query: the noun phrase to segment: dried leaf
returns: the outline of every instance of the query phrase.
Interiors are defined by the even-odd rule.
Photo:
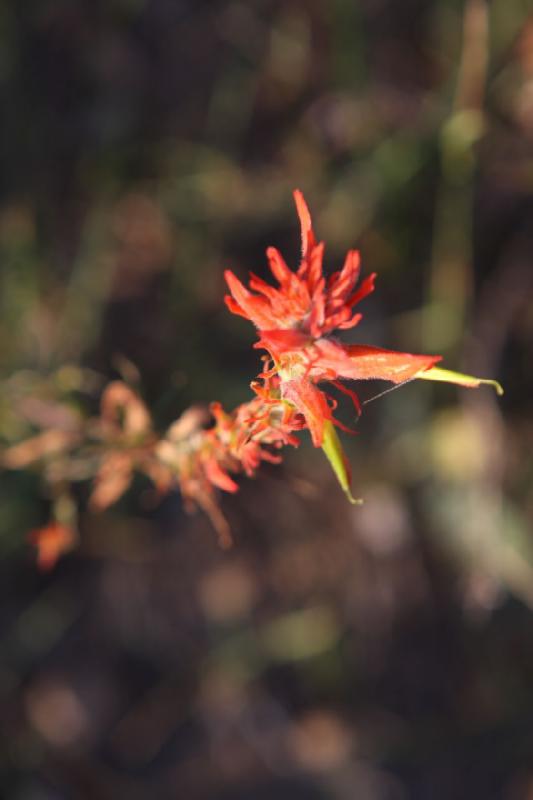
[[[70,449],[77,441],[79,437],[77,433],[53,429],[41,433],[7,449],[2,455],[1,460],[4,466],[13,469],[23,468],[37,461],[46,457],[57,455]]]
[[[133,468],[131,457],[128,453],[112,452],[105,457],[95,477],[95,485],[89,501],[89,507],[94,511],[102,511],[118,500],[124,493],[131,483]]]
[[[107,386],[101,398],[101,416],[104,421],[120,426],[127,435],[137,436],[148,433],[151,428],[151,421],[150,416],[143,402],[131,388],[121,381],[114,381]]]

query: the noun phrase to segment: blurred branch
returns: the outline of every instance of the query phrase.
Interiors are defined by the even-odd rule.
[[[425,321],[424,339],[431,350],[449,351],[457,345],[464,329],[464,319],[472,288],[471,262],[472,258],[472,242],[473,176],[477,161],[475,146],[484,130],[483,106],[489,50],[488,23],[488,9],[485,0],[467,0],[464,11],[462,47],[455,94],[450,115],[443,125],[441,135],[441,183],[437,190],[432,258],[428,291],[428,305]]]

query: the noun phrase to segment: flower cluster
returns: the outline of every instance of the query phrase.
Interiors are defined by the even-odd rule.
[[[435,367],[442,357],[433,355],[417,355],[365,345],[341,343],[333,334],[337,331],[355,327],[363,316],[353,309],[374,289],[375,273],[371,274],[357,286],[360,274],[360,259],[358,251],[350,250],[345,259],[343,267],[326,278],[323,269],[324,244],[316,239],[309,210],[301,192],[296,189],[294,196],[301,227],[302,257],[297,271],[292,271],[276,248],[268,248],[267,255],[271,272],[278,285],[274,287],[251,273],[248,289],[229,269],[225,274],[230,293],[224,300],[230,310],[254,323],[260,336],[254,347],[266,350],[274,365],[269,374],[277,376],[280,399],[303,417],[316,447],[325,447],[327,453],[333,445],[333,424],[342,427],[333,415],[335,403],[319,385],[329,383],[350,395],[359,414],[362,410],[357,395],[339,381],[377,379],[399,384],[416,378],[445,381],[474,388],[483,383],[492,383],[500,393],[502,388],[495,381],[488,381]]]
[[[241,472],[252,478],[262,462],[279,463],[281,458],[277,451],[285,445],[298,446],[299,442],[293,433],[305,426],[295,409],[280,401],[278,379],[266,378],[251,385],[257,397],[240,405],[231,413],[226,412],[219,403],[213,403],[210,409],[215,425],[206,429],[202,427],[203,415],[199,409],[189,409],[169,429],[158,445],[156,451],[160,461],[168,467],[176,477],[183,497],[190,507],[199,506],[208,514],[218,534],[220,543],[225,547],[232,543],[228,524],[220,511],[215,494],[215,488],[234,493],[239,487],[231,475]]]
[[[317,241],[308,208],[300,191],[293,192],[301,227],[302,253],[299,267],[293,272],[275,247],[266,252],[275,287],[251,273],[248,289],[230,270],[224,273],[230,293],[225,299],[229,310],[253,322],[259,335],[254,347],[265,351],[263,369],[251,384],[255,396],[228,413],[216,402],[209,409],[190,408],[160,436],[155,432],[149,412],[136,391],[122,381],[114,381],[102,392],[100,417],[75,424],[70,421],[63,429],[45,430],[3,452],[3,464],[9,468],[23,468],[35,462],[42,462],[53,500],[53,519],[30,535],[38,550],[38,563],[44,569],[52,567],[61,553],[71,548],[77,540],[77,510],[68,490],[72,481],[91,479],[92,487],[88,502],[89,510],[102,511],[119,499],[130,486],[135,470],[150,478],[159,496],[178,486],[187,508],[199,507],[208,514],[224,547],[231,543],[230,528],[218,505],[217,491],[235,492],[238,488],[234,477],[240,473],[253,477],[263,461],[279,463],[281,447],[300,444],[296,434],[307,428],[315,447],[322,447],[346,493],[351,500],[349,467],[334,427],[345,428],[334,416],[336,402],[329,392],[331,385],[350,397],[359,416],[362,408],[357,394],[342,381],[377,379],[399,384],[414,379],[445,381],[471,388],[489,382],[501,393],[499,384],[439,368],[440,356],[398,352],[367,345],[341,343],[335,333],[357,326],[362,317],[355,307],[374,290],[375,273],[361,281],[359,252],[350,249],[341,269],[326,277],[323,268],[324,244]]]

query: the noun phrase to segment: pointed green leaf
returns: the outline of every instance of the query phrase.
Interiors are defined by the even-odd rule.
[[[350,471],[348,461],[345,455],[334,425],[328,419],[324,426],[324,436],[322,446],[323,451],[328,459],[337,478],[349,501],[354,504],[361,504],[363,501],[352,496],[350,485]]]
[[[415,378],[433,381],[453,383],[468,388],[476,388],[483,384],[490,385],[494,387],[498,395],[503,395],[503,388],[497,381],[488,379],[482,379],[472,376],[438,367],[433,367],[429,369],[418,373]]]

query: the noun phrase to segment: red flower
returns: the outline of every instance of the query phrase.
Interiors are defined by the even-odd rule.
[[[342,269],[326,280],[323,274],[323,243],[317,244],[307,206],[301,192],[295,190],[294,195],[301,226],[302,246],[302,259],[297,273],[291,271],[276,248],[268,248],[267,253],[271,271],[280,286],[276,289],[252,274],[249,292],[230,270],[225,275],[231,294],[224,299],[231,311],[251,320],[259,330],[260,340],[255,345],[269,351],[280,379],[280,395],[303,415],[315,446],[322,446],[325,421],[335,422],[327,397],[315,384],[324,381],[335,381],[340,378],[353,379],[380,378],[400,383],[433,366],[441,358],[437,356],[415,356],[367,346],[346,345],[326,336],[336,329],[354,328],[362,317],[353,310],[357,303],[374,290],[375,273],[369,275],[356,290],[360,269],[360,259],[357,251],[349,250]]]
[[[356,290],[360,269],[360,259],[357,251],[349,250],[342,268],[326,279],[323,274],[323,243],[317,243],[308,208],[300,191],[296,190],[294,196],[301,226],[302,246],[302,259],[297,272],[291,271],[277,250],[269,247],[267,254],[271,271],[278,284],[278,289],[252,274],[248,290],[229,269],[224,275],[231,293],[224,300],[231,311],[252,321],[258,329],[260,338],[255,347],[266,349],[274,361],[274,370],[280,378],[280,396],[302,414],[316,446],[323,445],[324,429],[327,422],[338,424],[332,416],[333,409],[324,393],[315,386],[325,381],[375,379],[386,380],[398,384],[414,378],[449,381],[467,386],[478,386],[481,380],[436,368],[435,364],[441,360],[440,356],[403,353],[366,345],[345,345],[331,336],[333,331],[354,327],[361,319],[361,313],[354,313],[354,307],[374,289],[375,272],[366,278]],[[348,391],[359,410],[360,406],[354,393]],[[341,384],[335,384],[345,391]]]
[[[191,409],[172,425],[165,437],[157,444],[156,453],[163,465],[174,473],[183,497],[189,506],[199,506],[208,514],[218,534],[223,547],[231,545],[231,533],[227,522],[219,508],[216,499],[216,489],[234,493],[239,487],[230,474],[244,472],[251,478],[262,462],[280,463],[280,455],[268,448],[279,449],[286,444],[299,445],[292,432],[304,427],[303,419],[290,404],[284,402],[281,397],[278,378],[265,378],[262,383],[254,382],[253,386],[256,396],[230,413],[226,412],[218,402],[210,406],[215,425],[207,429],[202,426],[206,421],[196,409]]]
[[[342,269],[334,273],[326,282],[322,266],[324,243],[317,244],[312,228],[310,214],[302,194],[296,189],[294,196],[301,224],[302,238],[302,260],[297,273],[290,270],[278,250],[272,247],[267,249],[267,256],[272,274],[279,284],[278,290],[251,273],[250,288],[259,294],[251,294],[229,269],[225,275],[231,294],[224,299],[232,312],[250,319],[262,333],[273,333],[281,344],[289,348],[300,347],[310,339],[317,338],[334,330],[354,327],[361,320],[361,314],[353,313],[354,306],[374,289],[375,273],[363,281],[359,289],[355,290],[360,270],[360,257],[357,251],[349,250]]]
[[[53,568],[62,554],[72,549],[76,541],[77,537],[73,528],[55,521],[51,521],[45,526],[31,531],[28,536],[29,540],[37,549],[37,561],[39,568],[43,571],[47,571]]]

